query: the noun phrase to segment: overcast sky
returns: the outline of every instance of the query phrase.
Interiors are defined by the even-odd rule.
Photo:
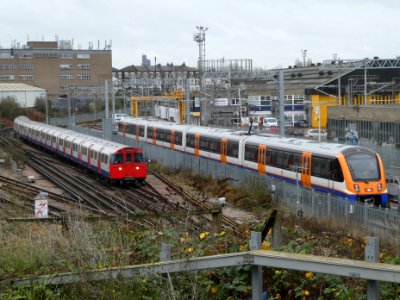
[[[29,40],[55,40],[56,36],[60,39],[74,40],[74,48],[88,49],[90,41],[96,50],[99,42],[101,50],[111,39],[113,67],[120,68],[133,64],[138,66],[144,53],[154,63],[154,56],[163,65],[170,62],[177,64],[185,63],[189,66],[196,67],[199,54],[197,44],[193,40],[193,34],[197,32],[196,26],[208,27],[206,34],[206,59],[253,59],[253,67],[272,68],[279,66],[285,67],[295,64],[296,59],[302,60],[302,50],[307,50],[307,59],[311,59],[315,63],[332,58],[334,54],[343,59],[352,59],[379,56],[381,58],[393,58],[400,55],[400,0],[240,0],[106,0],[1,0],[0,13],[1,26],[0,47],[9,48],[14,41],[23,45]]]

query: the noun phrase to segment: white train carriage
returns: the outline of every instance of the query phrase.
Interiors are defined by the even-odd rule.
[[[171,143],[162,138],[167,135],[166,131],[182,131],[182,151],[192,155],[236,165],[247,169],[306,187],[342,196],[352,200],[365,201],[373,200],[376,205],[388,206],[386,185],[383,164],[378,154],[364,147],[337,144],[321,143],[303,139],[241,135],[226,129],[181,125],[170,123],[133,118],[124,121],[124,128],[141,128],[142,132],[137,139],[149,143],[165,147],[171,148]],[[158,130],[165,133],[157,135]],[[126,135],[131,137],[136,135]]]
[[[147,173],[147,167],[141,150],[105,140],[99,139],[72,131],[32,121],[27,118],[22,116],[14,119],[14,130],[20,137],[49,150],[65,158],[91,170],[96,172],[113,181],[127,181],[142,180],[146,179]]]

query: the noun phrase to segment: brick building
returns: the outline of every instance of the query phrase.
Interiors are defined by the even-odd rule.
[[[53,100],[68,95],[69,86],[74,85],[104,85],[105,80],[112,81],[112,52],[109,45],[102,50],[94,50],[92,46],[85,50],[79,49],[73,49],[72,41],[60,40],[62,41],[29,41],[21,47],[13,47],[6,49],[0,49],[0,83],[23,83],[38,87],[46,90],[48,99]]]

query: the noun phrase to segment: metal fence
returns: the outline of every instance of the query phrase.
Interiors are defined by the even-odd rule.
[[[349,230],[353,230],[359,234],[379,237],[383,240],[397,240],[400,235],[400,210],[368,206],[329,194],[316,191],[312,189],[304,188],[297,184],[288,183],[235,166],[229,165],[190,155],[123,137],[118,135],[112,135],[112,141],[140,148],[143,150],[146,159],[156,161],[163,166],[175,169],[185,169],[203,176],[211,175],[215,178],[231,178],[231,184],[238,184],[252,181],[262,185],[267,185],[273,193],[275,204],[279,205],[301,217],[310,217],[339,228],[346,226]],[[74,125],[74,130],[98,136],[99,132]]]

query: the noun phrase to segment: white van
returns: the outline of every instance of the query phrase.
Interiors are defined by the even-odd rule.
[[[272,117],[264,117],[263,120],[263,126],[268,127],[277,127],[278,125],[277,119]]]
[[[128,117],[128,115],[126,114],[112,114],[112,118],[113,122],[115,122],[119,121],[123,118]]]

